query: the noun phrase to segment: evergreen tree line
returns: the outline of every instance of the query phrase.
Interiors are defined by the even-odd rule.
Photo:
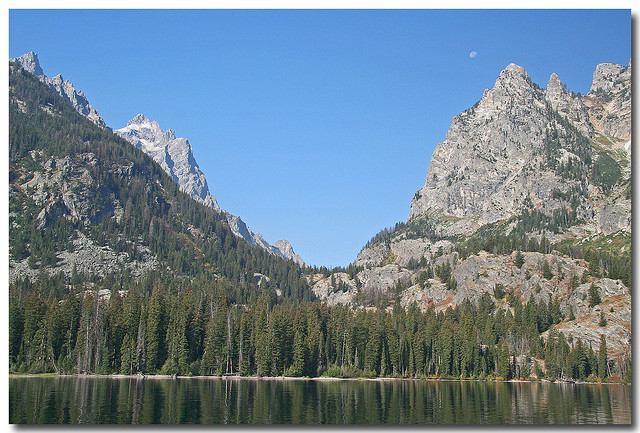
[[[376,377],[498,378],[527,378],[534,375],[551,379],[602,380],[612,377],[630,380],[630,359],[613,360],[609,358],[604,337],[598,347],[591,347],[552,331],[546,341],[540,335],[564,318],[556,301],[522,304],[519,298],[507,296],[511,309],[493,303],[487,293],[474,305],[468,301],[440,313],[432,309],[422,312],[414,306],[406,310],[397,304],[392,308],[351,309],[275,296],[264,291],[247,304],[235,304],[229,298],[233,285],[227,281],[195,287],[169,289],[156,282],[141,282],[124,291],[112,290],[109,296],[103,285],[69,284],[67,293],[57,297],[55,289],[47,293],[37,283],[21,282],[19,287],[12,284],[9,309],[9,350],[10,370],[16,372],[94,373],[200,375]]]

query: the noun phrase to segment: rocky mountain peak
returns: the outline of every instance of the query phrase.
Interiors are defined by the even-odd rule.
[[[83,92],[75,89],[73,83],[64,80],[61,73],[51,78],[47,77],[40,66],[36,52],[31,51],[17,58],[11,58],[10,61],[19,63],[24,69],[34,75],[66,100],[81,114],[89,119],[95,124],[104,128],[109,129],[97,111],[89,103]]]
[[[282,239],[275,242],[274,246],[279,252],[282,257],[293,260],[296,263],[302,266],[306,265],[305,264],[301,257],[295,253],[291,244],[286,239]]]
[[[175,140],[176,138],[175,131],[172,129],[167,129],[164,134],[165,134],[165,138],[168,140]]]
[[[45,75],[39,63],[37,55],[33,50],[17,58],[10,59],[10,61],[19,63],[27,71],[36,76],[41,76]]]
[[[128,122],[126,127],[116,130],[116,133],[152,157],[174,180],[181,188],[197,200],[218,210],[220,209],[215,198],[210,193],[206,179],[194,159],[190,143],[184,138],[176,138],[173,130],[162,131],[161,127],[156,121],[152,121],[142,114],[138,114]]]
[[[599,64],[594,72],[592,85],[590,91],[583,99],[589,111],[589,117],[595,128],[603,134],[625,141],[631,139],[631,111],[632,105],[631,82],[631,60],[627,66],[608,63]]]
[[[482,99],[470,109],[453,119],[445,141],[436,146],[428,170],[424,186],[414,195],[409,220],[422,216],[443,215],[450,220],[445,232],[449,235],[470,234],[484,224],[491,223],[517,215],[527,206],[531,205],[549,214],[565,206],[564,202],[552,199],[554,194],[582,190],[587,179],[566,179],[567,175],[559,168],[569,160],[582,164],[589,159],[590,146],[583,149],[584,137],[591,138],[593,125],[607,135],[622,138],[630,136],[630,82],[625,80],[630,68],[606,64],[598,68],[594,80],[596,89],[616,88],[615,96],[608,97],[600,90],[590,103],[592,107],[603,107],[600,116],[603,126],[599,127],[580,96],[568,92],[557,74],[552,75],[545,91],[533,83],[524,69],[512,63],[500,73],[493,88],[485,92]],[[582,138],[565,126],[567,121],[581,133]],[[583,211],[586,218],[592,211],[586,202]],[[625,95],[629,99],[619,103]]]
[[[152,122],[143,114],[137,114],[137,115],[127,122],[127,126],[134,125],[138,125],[149,124]]]
[[[543,97],[538,87],[533,84],[524,68],[511,62],[500,74],[494,84],[493,88],[485,90],[481,99],[470,109],[453,119],[451,128],[448,134],[453,133],[459,128],[466,129],[470,118],[480,119],[486,123],[495,121],[499,117],[507,117],[512,118],[527,115],[526,110],[522,113],[522,107],[544,106]]]
[[[511,63],[501,72],[495,82],[494,89],[499,88],[510,89],[531,86],[531,80],[524,68],[514,63]]]
[[[432,157],[424,187],[418,191],[412,201],[410,219],[426,214],[444,214],[459,218],[475,218],[475,223],[454,229],[465,232],[486,223],[509,217],[525,200],[527,189],[534,180],[525,177],[525,166],[531,163],[534,154],[540,152],[547,122],[547,105],[542,92],[531,81],[524,68],[512,63],[501,72],[493,88],[485,92],[481,100],[470,109],[453,119],[445,141],[437,146]],[[541,197],[551,191],[541,192]]]
[[[572,123],[581,133],[587,137],[591,137],[592,133],[592,128],[589,121],[588,110],[580,97],[569,92],[556,73],[552,73],[544,93],[545,99],[550,103],[552,108]]]
[[[560,78],[558,74],[554,72],[551,75],[547,85],[547,92],[551,91],[558,92],[566,91],[566,87],[562,85]]]

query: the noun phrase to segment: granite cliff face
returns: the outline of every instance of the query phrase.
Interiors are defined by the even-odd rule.
[[[38,77],[38,78],[66,100],[81,114],[91,120],[95,124],[104,128],[108,128],[104,121],[99,114],[89,103],[83,92],[75,89],[73,84],[69,81],[64,80],[61,74],[51,78],[46,76],[41,67],[36,53],[32,51],[17,58],[10,59],[11,62],[17,62],[27,71]]]
[[[533,83],[524,68],[511,63],[500,73],[493,88],[485,90],[482,99],[453,119],[445,140],[434,151],[423,187],[414,194],[408,220],[375,236],[353,261],[351,274],[313,275],[308,278],[315,294],[329,304],[367,305],[397,296],[403,306],[415,304],[423,310],[432,307],[439,311],[488,295],[497,304],[512,309],[509,299],[519,298],[522,302],[557,302],[565,319],[551,328],[595,345],[603,333],[615,354],[629,352],[631,301],[628,272],[622,281],[620,273],[598,270],[604,259],[586,261],[582,256],[607,251],[610,256],[631,257],[631,63],[627,66],[601,64],[596,68],[591,89],[585,96],[568,91],[555,72],[544,89]],[[603,302],[595,307],[586,302],[592,286],[600,292]],[[605,326],[600,325],[602,313],[609,317]]]

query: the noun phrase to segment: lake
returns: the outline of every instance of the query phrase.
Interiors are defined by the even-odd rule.
[[[88,377],[9,377],[9,419],[12,424],[85,423],[239,424],[493,424],[501,423],[533,424],[631,424],[631,386],[621,385],[480,382],[476,381],[376,380],[300,380],[233,378],[180,378],[176,379]]]

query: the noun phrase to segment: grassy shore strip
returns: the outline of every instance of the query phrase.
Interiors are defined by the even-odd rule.
[[[344,378],[336,377],[312,377],[264,376],[205,376],[201,375],[193,376],[178,376],[155,374],[150,375],[100,374],[63,374],[49,373],[27,374],[18,374],[10,373],[9,378],[27,378],[50,377],[79,378],[103,378],[126,379],[206,379],[243,380],[272,380],[295,381],[376,381],[421,381],[444,382],[494,382],[517,383],[545,383],[568,384],[615,385],[630,385],[630,383],[620,382],[597,382],[577,381],[573,382],[565,381],[550,381],[545,379],[537,380],[523,380],[515,379],[507,380],[485,379],[436,378],[409,378],[387,377],[377,377],[373,378],[361,377]]]

